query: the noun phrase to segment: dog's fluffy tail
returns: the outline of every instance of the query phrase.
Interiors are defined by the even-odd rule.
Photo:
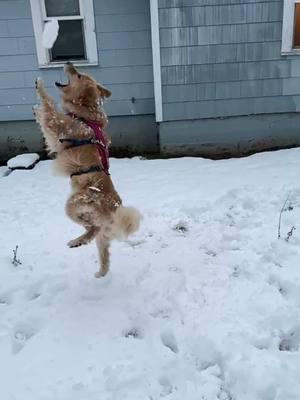
[[[127,207],[119,206],[114,215],[114,237],[119,240],[125,239],[139,229],[140,224],[142,217],[139,211],[132,207]]]

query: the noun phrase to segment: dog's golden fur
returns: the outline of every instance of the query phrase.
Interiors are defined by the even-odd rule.
[[[122,202],[113,185],[111,178],[103,171],[97,171],[73,176],[71,179],[72,193],[66,204],[66,213],[74,221],[84,226],[86,230],[85,234],[67,243],[71,247],[77,247],[86,244],[95,238],[98,247],[100,263],[100,268],[95,277],[105,276],[109,269],[109,247],[111,240],[126,238],[138,229],[140,222],[140,214],[136,209],[122,206]],[[56,153],[55,166],[57,171],[62,174],[69,175],[85,170],[96,165],[102,165],[96,145],[90,144],[71,148],[66,142],[61,143],[59,139],[90,139],[94,137],[94,132],[85,122],[80,119],[72,117],[56,110],[54,101],[46,92],[42,82],[39,78],[36,82],[37,94],[41,103],[34,109],[34,113],[43,133],[49,153]],[[71,63],[67,63],[64,68],[70,82],[66,85],[55,82],[61,93],[61,104],[64,112],[76,114],[79,118],[99,123],[104,129],[108,122],[107,117],[101,105],[103,98],[111,95],[110,91],[99,84],[88,75],[79,73]]]

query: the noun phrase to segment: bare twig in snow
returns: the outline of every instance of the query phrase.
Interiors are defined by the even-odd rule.
[[[12,264],[15,266],[21,265],[22,263],[17,257],[18,245],[16,245],[16,247],[13,251],[14,256],[13,257]]]
[[[280,211],[278,225],[278,240],[281,236],[281,222],[282,214],[285,210],[286,212],[286,205],[289,200],[289,195],[290,197],[289,193]],[[289,210],[292,210],[293,209],[290,205],[289,208]]]
[[[288,232],[286,237],[285,240],[287,242],[289,241],[290,237],[292,237],[294,229],[295,231],[296,229],[296,227],[294,226],[292,226],[291,230]]]

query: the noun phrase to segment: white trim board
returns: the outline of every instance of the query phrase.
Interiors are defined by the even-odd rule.
[[[159,24],[158,4],[158,0],[150,0],[151,29],[152,47],[153,66],[154,88],[155,106],[156,122],[160,122],[163,121],[162,96],[161,71],[160,47]]]

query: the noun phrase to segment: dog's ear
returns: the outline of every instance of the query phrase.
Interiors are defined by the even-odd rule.
[[[95,89],[94,85],[86,85],[88,86],[82,88],[82,90],[77,92],[77,98],[80,105],[90,106],[94,105],[97,101],[98,97],[97,92]]]
[[[107,89],[99,84],[97,84],[97,87],[100,93],[100,95],[102,98],[105,97],[107,98],[111,96],[111,92]]]

